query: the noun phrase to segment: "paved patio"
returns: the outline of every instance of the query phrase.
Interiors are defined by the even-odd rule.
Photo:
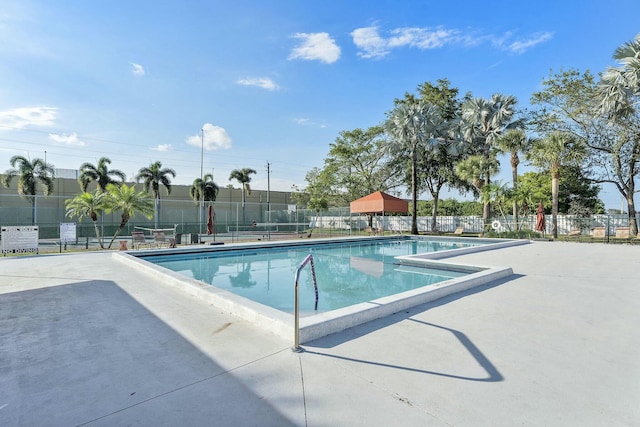
[[[458,262],[490,266],[513,266],[513,278],[418,307],[303,345],[307,351],[299,354],[290,351],[291,343],[158,282],[113,260],[110,253],[97,252],[0,259],[0,426],[132,425],[301,426],[637,426],[640,419],[640,246],[549,242],[535,242],[529,245],[455,257]]]

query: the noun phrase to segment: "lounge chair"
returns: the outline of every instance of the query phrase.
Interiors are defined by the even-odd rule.
[[[582,234],[582,230],[580,229],[571,229],[567,235],[568,236],[566,236],[568,240],[578,239],[579,240],[580,239]]]
[[[457,227],[455,231],[454,230],[454,235],[457,235],[462,236],[462,235],[464,231],[464,227]]]
[[[593,240],[594,239],[601,239],[605,240],[607,235],[606,231],[606,227],[594,227],[592,233]]]
[[[170,242],[166,238],[165,234],[163,230],[154,230],[152,231],[154,239],[153,242],[154,246],[158,248],[163,247],[170,247]]]
[[[147,242],[145,236],[143,232],[139,232],[135,231],[133,232],[132,233],[132,245],[134,249],[139,249],[144,246],[149,247],[151,247],[151,243]]]
[[[630,241],[630,237],[629,227],[618,227],[616,228],[616,232],[615,236],[610,240],[621,242],[626,242]]]

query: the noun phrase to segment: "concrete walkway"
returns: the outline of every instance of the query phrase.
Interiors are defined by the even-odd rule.
[[[536,242],[529,245],[455,257],[456,261],[489,266],[501,265],[514,267],[514,278],[412,309],[304,345],[306,351],[299,354],[290,351],[291,344],[250,324],[121,265],[108,252],[0,258],[0,426],[137,426],[392,426],[640,426],[640,246],[546,242]]]

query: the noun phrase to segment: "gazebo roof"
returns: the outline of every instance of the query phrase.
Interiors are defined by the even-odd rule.
[[[404,200],[382,192],[378,191],[349,203],[351,213],[382,213],[387,212],[408,213],[408,202]]]

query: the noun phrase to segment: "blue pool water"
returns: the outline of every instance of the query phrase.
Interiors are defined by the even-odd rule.
[[[338,243],[315,243],[311,245],[300,245],[260,248],[228,249],[206,252],[145,256],[145,260],[192,278],[286,312],[293,312],[293,284],[296,270],[307,255],[312,254],[315,266],[319,298],[317,311],[328,311],[433,284],[469,274],[461,271],[443,270],[401,265],[395,257],[481,245],[483,242],[455,241],[441,241],[429,239],[404,238],[396,240],[373,240]],[[300,294],[300,311],[305,312],[314,312],[315,296],[310,267],[301,269],[299,284]]]

